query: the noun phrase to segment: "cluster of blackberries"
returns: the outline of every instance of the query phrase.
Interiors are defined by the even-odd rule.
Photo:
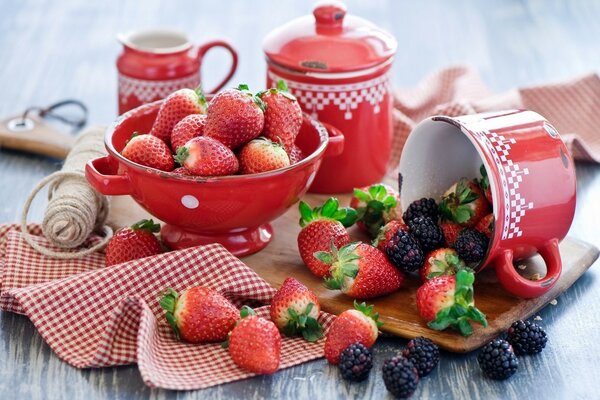
[[[538,325],[529,321],[522,321],[520,320],[513,323],[507,332],[506,339],[496,339],[484,346],[477,357],[478,362],[484,374],[490,378],[498,380],[504,380],[511,376],[517,371],[519,364],[518,355],[536,354],[542,351],[547,342],[547,336],[544,330]]]
[[[442,229],[438,223],[439,217],[438,206],[433,198],[423,198],[412,202],[403,214],[404,222],[408,225],[409,230],[398,230],[385,246],[385,251],[391,262],[404,272],[416,272],[424,263],[426,253],[448,245]],[[465,228],[459,234],[453,245],[460,258],[468,264],[475,264],[484,259],[489,241],[486,235],[474,229]]]
[[[401,398],[410,397],[416,389],[419,379],[429,374],[439,363],[439,348],[430,339],[419,337],[409,341],[406,347],[394,357],[384,361],[382,368],[382,374],[385,386],[395,396]],[[373,365],[372,352],[360,343],[353,343],[341,353],[339,367],[342,377],[347,380],[354,381],[362,381],[366,379]]]

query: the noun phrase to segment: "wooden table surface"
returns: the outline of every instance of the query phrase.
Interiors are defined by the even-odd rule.
[[[116,79],[115,60],[120,50],[114,36],[118,31],[157,26],[178,27],[200,42],[221,36],[231,41],[240,53],[240,65],[233,81],[249,83],[256,90],[264,85],[265,66],[260,43],[266,32],[293,18],[311,12],[311,1],[117,1],[87,2],[74,0],[46,1],[3,0],[0,5],[0,118],[18,112],[31,105],[46,105],[63,98],[81,98],[90,108],[90,124],[107,124],[116,116]],[[497,93],[518,86],[558,80],[600,69],[600,1],[448,1],[434,0],[419,2],[384,0],[348,1],[349,12],[370,19],[396,36],[400,44],[392,75],[395,85],[411,86],[429,72],[452,63],[470,63],[479,69],[485,82]],[[376,366],[366,384],[348,384],[340,379],[337,369],[320,360],[278,372],[270,377],[258,377],[201,391],[183,392],[156,390],[145,387],[135,366],[80,371],[59,360],[49,349],[26,317],[0,312],[0,398],[84,398],[89,399],[170,398],[383,398],[387,395],[379,370],[384,359],[394,354],[406,343],[403,339],[381,338],[374,349]],[[580,399],[597,398],[600,387],[597,358],[600,353],[600,274],[598,261],[570,290],[538,314],[551,340],[542,355],[521,358],[519,372],[505,383],[484,379],[476,362],[476,354],[458,355],[444,353],[439,368],[421,382],[414,398],[511,398]],[[38,180],[61,167],[58,161],[0,149],[0,224],[17,220],[27,194]],[[600,246],[600,231],[596,225],[600,218],[600,165],[578,163],[578,206],[570,235]],[[219,64],[228,62],[224,52],[208,55],[203,73],[208,87],[224,73]],[[30,219],[40,222],[45,204],[41,198],[35,204]]]

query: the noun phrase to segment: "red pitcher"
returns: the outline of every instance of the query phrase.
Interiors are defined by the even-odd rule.
[[[272,87],[280,79],[285,80],[291,93],[296,96],[303,110],[322,121],[330,124],[342,131],[345,138],[344,148],[340,155],[324,160],[310,190],[319,193],[332,193],[351,192],[353,188],[367,185],[380,181],[386,172],[391,150],[392,128],[392,99],[389,82],[389,72],[397,46],[396,40],[389,34],[366,20],[346,14],[346,8],[342,3],[331,1],[317,5],[312,15],[298,18],[272,31],[264,40],[263,47],[268,62],[267,87]]]
[[[221,89],[233,75],[237,66],[237,54],[231,45],[224,41],[212,41],[200,46],[192,45],[185,34],[177,31],[160,29],[154,29],[118,35],[118,39],[123,45],[123,51],[117,60],[119,113],[120,114],[144,104],[159,100],[182,88],[195,88],[201,84],[200,72],[202,59],[209,50],[215,47],[223,47],[231,54],[232,60],[231,66],[225,78],[213,90],[205,90],[206,93],[212,93]]]

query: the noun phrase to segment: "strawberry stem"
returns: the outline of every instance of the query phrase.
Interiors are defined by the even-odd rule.
[[[143,219],[130,226],[134,230],[145,230],[154,233],[158,233],[160,230],[160,225],[155,223],[152,219]]]
[[[171,288],[167,288],[162,294],[162,298],[160,299],[159,304],[165,311],[166,309],[165,317],[167,321],[173,330],[176,336],[177,340],[180,340],[180,334],[179,329],[177,325],[177,320],[174,315],[177,303],[179,296],[175,290]]]
[[[315,220],[335,220],[341,222],[346,227],[352,226],[356,221],[358,217],[356,211],[352,208],[349,207],[339,208],[339,202],[337,198],[331,197],[320,207],[311,208],[308,204],[301,200],[299,204],[300,218],[299,223],[301,227],[305,227],[309,223]]]
[[[308,304],[303,312],[299,314],[292,308],[288,308],[289,320],[283,330],[284,334],[289,337],[294,336],[300,333],[303,335],[304,339],[310,342],[314,342],[323,336],[323,331],[322,327],[315,318],[311,317],[310,314],[315,305],[312,302]]]
[[[358,217],[366,226],[369,234],[372,238],[377,236],[378,232],[385,223],[384,217],[384,213],[388,212],[397,206],[397,200],[395,196],[389,193],[384,185],[380,184],[370,185],[367,191],[360,189],[354,189],[353,195],[366,205],[357,208]]]

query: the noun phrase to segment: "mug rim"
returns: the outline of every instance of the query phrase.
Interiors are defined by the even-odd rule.
[[[189,50],[193,46],[185,33],[176,29],[166,28],[151,28],[147,29],[135,30],[117,34],[117,40],[125,47],[139,52],[164,55],[165,54],[173,54]],[[135,42],[152,35],[161,36],[169,36],[175,39],[180,39],[181,43],[173,46],[163,47],[152,47],[141,45]]]

